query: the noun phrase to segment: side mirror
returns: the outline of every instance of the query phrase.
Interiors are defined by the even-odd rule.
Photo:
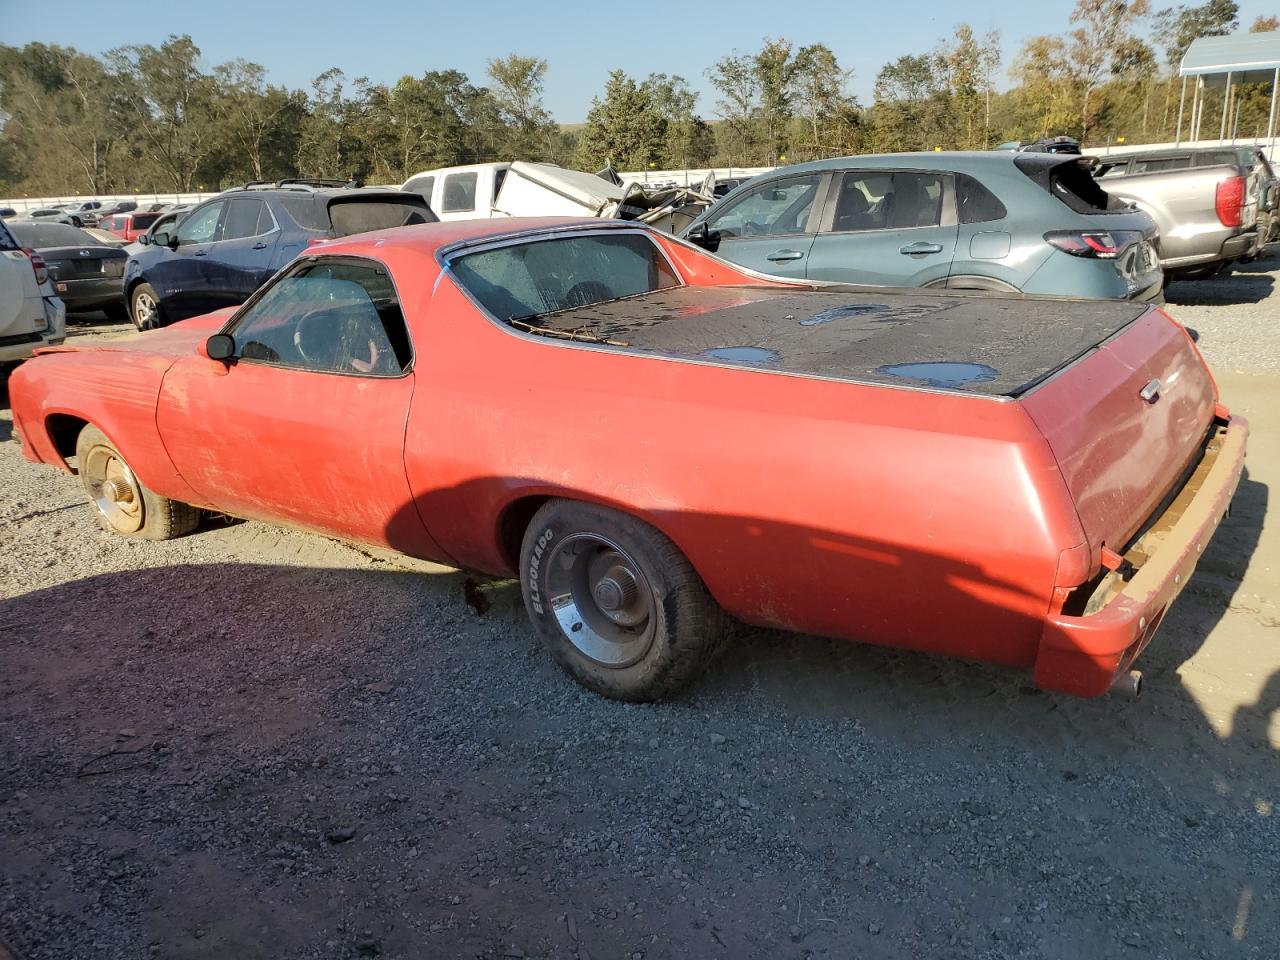
[[[152,237],[148,234],[143,234],[137,237],[137,242],[141,245],[146,246],[152,244]]]
[[[685,235],[687,241],[712,252],[717,250],[720,238],[719,233],[710,229],[705,221],[693,225]]]
[[[215,334],[207,339],[202,345],[204,355],[212,360],[225,362],[233,358],[235,351],[235,342],[234,337],[228,334]]]

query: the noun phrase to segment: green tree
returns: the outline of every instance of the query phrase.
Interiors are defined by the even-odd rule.
[[[580,135],[578,144],[579,164],[589,169],[603,166],[607,160],[620,169],[646,169],[651,163],[656,165],[665,158],[667,123],[654,101],[650,90],[636,82],[619,69],[610,73],[603,98],[594,99],[586,124]]]
[[[1080,25],[1071,34],[1071,54],[1076,66],[1075,72],[1081,91],[1080,130],[1081,142],[1087,139],[1092,121],[1091,102],[1094,92],[1110,74],[1113,57],[1132,37],[1133,28],[1149,13],[1148,0],[1077,0],[1069,21]]]
[[[850,152],[860,120],[857,100],[846,90],[854,72],[841,68],[834,52],[823,43],[802,47],[796,54],[793,78],[793,104],[804,129],[804,151],[810,160]]]
[[[952,140],[950,110],[945,81],[945,66],[935,54],[903,55],[882,68],[877,75],[874,91],[875,100],[873,112],[874,140],[876,149],[893,152],[932,149],[937,146],[950,146]]]
[[[199,68],[200,51],[189,36],[170,36],[161,46],[135,45],[116,49],[107,54],[107,62],[113,75],[117,108],[126,116],[132,133],[140,143],[145,154],[159,169],[174,189],[187,192],[198,186],[196,175],[202,162],[215,146],[217,127],[214,105],[215,79]]]
[[[487,64],[488,74],[494,85],[492,91],[500,114],[507,128],[506,141],[503,145],[510,158],[520,160],[557,160],[557,128],[543,104],[543,94],[547,63],[544,59],[514,54],[491,60]]]
[[[753,122],[759,106],[760,86],[753,56],[736,52],[717,61],[706,73],[708,80],[720,95],[716,108],[723,119],[723,130],[717,130],[718,153],[728,157],[729,165],[748,166],[754,161],[757,140]]]

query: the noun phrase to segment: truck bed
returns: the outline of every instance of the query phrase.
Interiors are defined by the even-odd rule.
[[[1120,331],[1148,309],[1145,305],[1119,301],[1079,301],[952,293],[940,294],[858,289],[793,290],[757,287],[698,287],[686,286],[549,314],[532,322],[534,330],[670,357],[757,368],[822,378],[966,392],[980,395],[1016,397]]]

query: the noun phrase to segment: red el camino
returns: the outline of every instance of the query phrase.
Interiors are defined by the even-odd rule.
[[[1227,509],[1242,471],[1247,425],[1219,403],[1215,383],[1186,331],[1159,310],[1141,304],[788,284],[744,272],[686,243],[622,221],[448,222],[356,236],[312,247],[243,306],[104,346],[47,349],[11,377],[12,406],[27,458],[77,472],[103,526],[122,534],[163,539],[192,531],[203,510],[300,526],[491,574],[520,577],[529,615],[557,661],[582,684],[609,697],[643,701],[669,695],[703,670],[734,621],[1032,668],[1039,687],[1094,696],[1127,678]]]

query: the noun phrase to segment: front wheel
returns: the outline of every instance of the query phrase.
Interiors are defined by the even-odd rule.
[[[130,315],[135,326],[140,330],[152,329],[162,325],[162,314],[158,296],[154,287],[147,283],[141,283],[134,288],[130,296]]]
[[[521,554],[521,581],[527,612],[553,657],[566,672],[585,687],[610,698],[638,702],[661,700],[676,693],[702,672],[721,647],[727,631],[727,618],[687,559],[673,543],[655,529],[632,517],[606,508],[573,501],[551,500],[536,513],[525,534]]]
[[[158,495],[143,485],[123,456],[106,435],[93,425],[86,425],[81,431],[76,444],[77,470],[82,486],[95,510],[96,519],[101,527],[117,534],[165,541],[189,532],[199,524],[200,512],[198,508]]]

